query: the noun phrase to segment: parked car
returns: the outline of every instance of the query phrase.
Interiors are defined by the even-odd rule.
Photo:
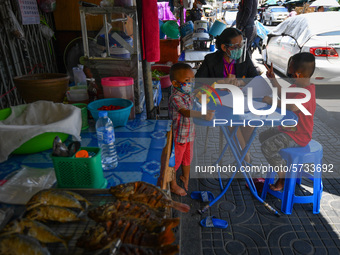
[[[237,13],[238,13],[238,10],[228,10],[230,11],[225,11],[224,18],[225,21],[228,27],[232,26],[233,24],[235,25]]]
[[[340,22],[333,22],[340,19],[340,12],[314,12],[291,17],[286,20],[269,33],[263,44],[263,50],[262,55],[265,63],[270,64],[272,63],[274,68],[284,74],[287,72],[288,61],[291,56],[300,52],[310,52],[316,57],[316,68],[312,78],[313,84],[340,84]]]
[[[211,5],[203,5],[202,7],[204,14],[206,17],[210,17],[215,16],[216,13],[214,9]]]
[[[275,23],[279,23],[283,21],[288,17],[289,13],[287,8],[280,6],[275,6],[271,7],[268,7],[262,15],[263,17],[263,22],[265,25],[267,24],[271,26],[272,25]]]

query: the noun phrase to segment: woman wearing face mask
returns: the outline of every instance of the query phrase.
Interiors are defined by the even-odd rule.
[[[235,28],[227,28],[220,34],[222,35],[216,37],[216,43],[217,51],[206,56],[201,66],[196,73],[195,78],[217,78],[217,82],[220,83],[233,84],[237,86],[242,86],[246,84],[241,78],[252,78],[259,75],[255,68],[245,47],[246,43],[242,36],[242,32]],[[253,127],[241,127],[238,129],[237,136],[241,147],[244,148],[253,131]],[[251,162],[250,154],[248,153],[245,158],[246,162]],[[199,79],[197,83],[200,84]]]
[[[229,82],[236,85],[241,85],[244,83],[242,81],[238,81],[237,78],[252,78],[259,75],[250,58],[248,53],[244,52],[244,48],[245,42],[243,39],[242,32],[235,28],[227,28],[220,34],[222,35],[216,37],[216,45],[217,51],[206,56],[201,66],[198,70],[195,76],[197,78],[229,78]],[[245,60],[243,57],[245,53],[246,55]]]

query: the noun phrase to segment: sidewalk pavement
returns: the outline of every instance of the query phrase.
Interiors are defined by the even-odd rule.
[[[323,173],[323,191],[320,214],[313,214],[312,204],[295,204],[292,215],[283,215],[278,218],[265,209],[263,205],[251,195],[250,191],[245,186],[245,182],[243,178],[234,179],[230,187],[224,196],[203,215],[198,214],[196,210],[204,208],[205,203],[193,200],[189,196],[181,197],[173,195],[174,199],[190,205],[192,209],[188,214],[174,212],[174,216],[182,217],[180,228],[177,232],[182,255],[239,254],[328,254],[340,254],[340,137],[335,125],[330,127],[324,119],[315,116],[315,122],[313,138],[323,145],[324,152],[323,163],[333,167],[333,172]],[[219,154],[219,132],[215,132],[212,138],[205,144],[206,127],[197,127],[196,131],[195,150],[199,162],[191,163],[199,165],[207,157],[217,158]],[[208,179],[190,179],[189,192],[199,190],[210,190],[216,197],[220,191],[217,179],[212,178]],[[215,228],[204,228],[199,225],[200,220],[209,215],[213,215],[228,222],[229,226],[223,230]],[[257,136],[250,149],[254,165],[268,164],[261,152]],[[309,194],[312,190],[312,181],[304,180],[301,186],[296,188],[296,194]],[[268,194],[266,201],[280,211],[281,201]],[[223,165],[233,164],[234,160],[229,150],[223,157]],[[324,107],[318,106],[318,114],[324,117]],[[266,128],[258,128],[258,133]],[[181,173],[181,168],[177,172],[178,177]],[[203,157],[205,147],[208,148]]]

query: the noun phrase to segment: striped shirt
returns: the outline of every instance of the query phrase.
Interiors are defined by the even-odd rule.
[[[170,116],[172,120],[173,134],[175,142],[181,143],[185,143],[189,142],[194,141],[195,134],[195,130],[194,126],[193,119],[188,117],[184,117],[178,110],[185,109],[191,110],[192,108],[193,100],[190,96],[183,93],[174,88],[173,89],[172,94],[169,100],[169,106]]]

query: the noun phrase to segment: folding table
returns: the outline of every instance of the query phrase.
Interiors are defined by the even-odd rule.
[[[251,166],[252,165],[243,160],[255,138],[258,127],[254,127],[253,131],[243,151],[240,146],[236,135],[239,126],[243,126],[243,120],[247,124],[251,119],[251,125],[256,126],[267,126],[279,126],[283,120],[286,126],[297,124],[298,117],[291,111],[287,111],[285,116],[280,114],[280,107],[273,114],[260,116],[247,111],[244,115],[233,115],[233,109],[227,106],[215,105],[210,101],[207,106],[207,110],[215,110],[214,120],[220,119],[229,121],[225,124],[219,124],[215,123],[215,127],[219,127],[222,131],[227,141],[227,142],[215,164],[216,165],[219,163],[227,149],[230,148],[237,164],[237,171],[233,172],[227,184],[224,187],[220,173],[218,172],[220,188],[221,188],[221,192],[217,197],[201,210],[198,212],[204,213],[224,195],[227,191],[237,172],[241,171],[245,178],[251,192],[265,207],[278,216],[280,215],[277,211],[262,199],[258,194],[250,173],[241,168],[242,164]],[[214,121],[208,121],[198,118],[194,118],[194,124],[201,126],[208,126],[210,127],[214,125]],[[230,120],[237,124],[233,125],[233,129],[229,131]],[[220,96],[228,92],[219,91]],[[200,109],[196,103],[195,109],[200,111]],[[269,106],[263,109],[269,109]],[[275,121],[271,120],[275,119]]]

